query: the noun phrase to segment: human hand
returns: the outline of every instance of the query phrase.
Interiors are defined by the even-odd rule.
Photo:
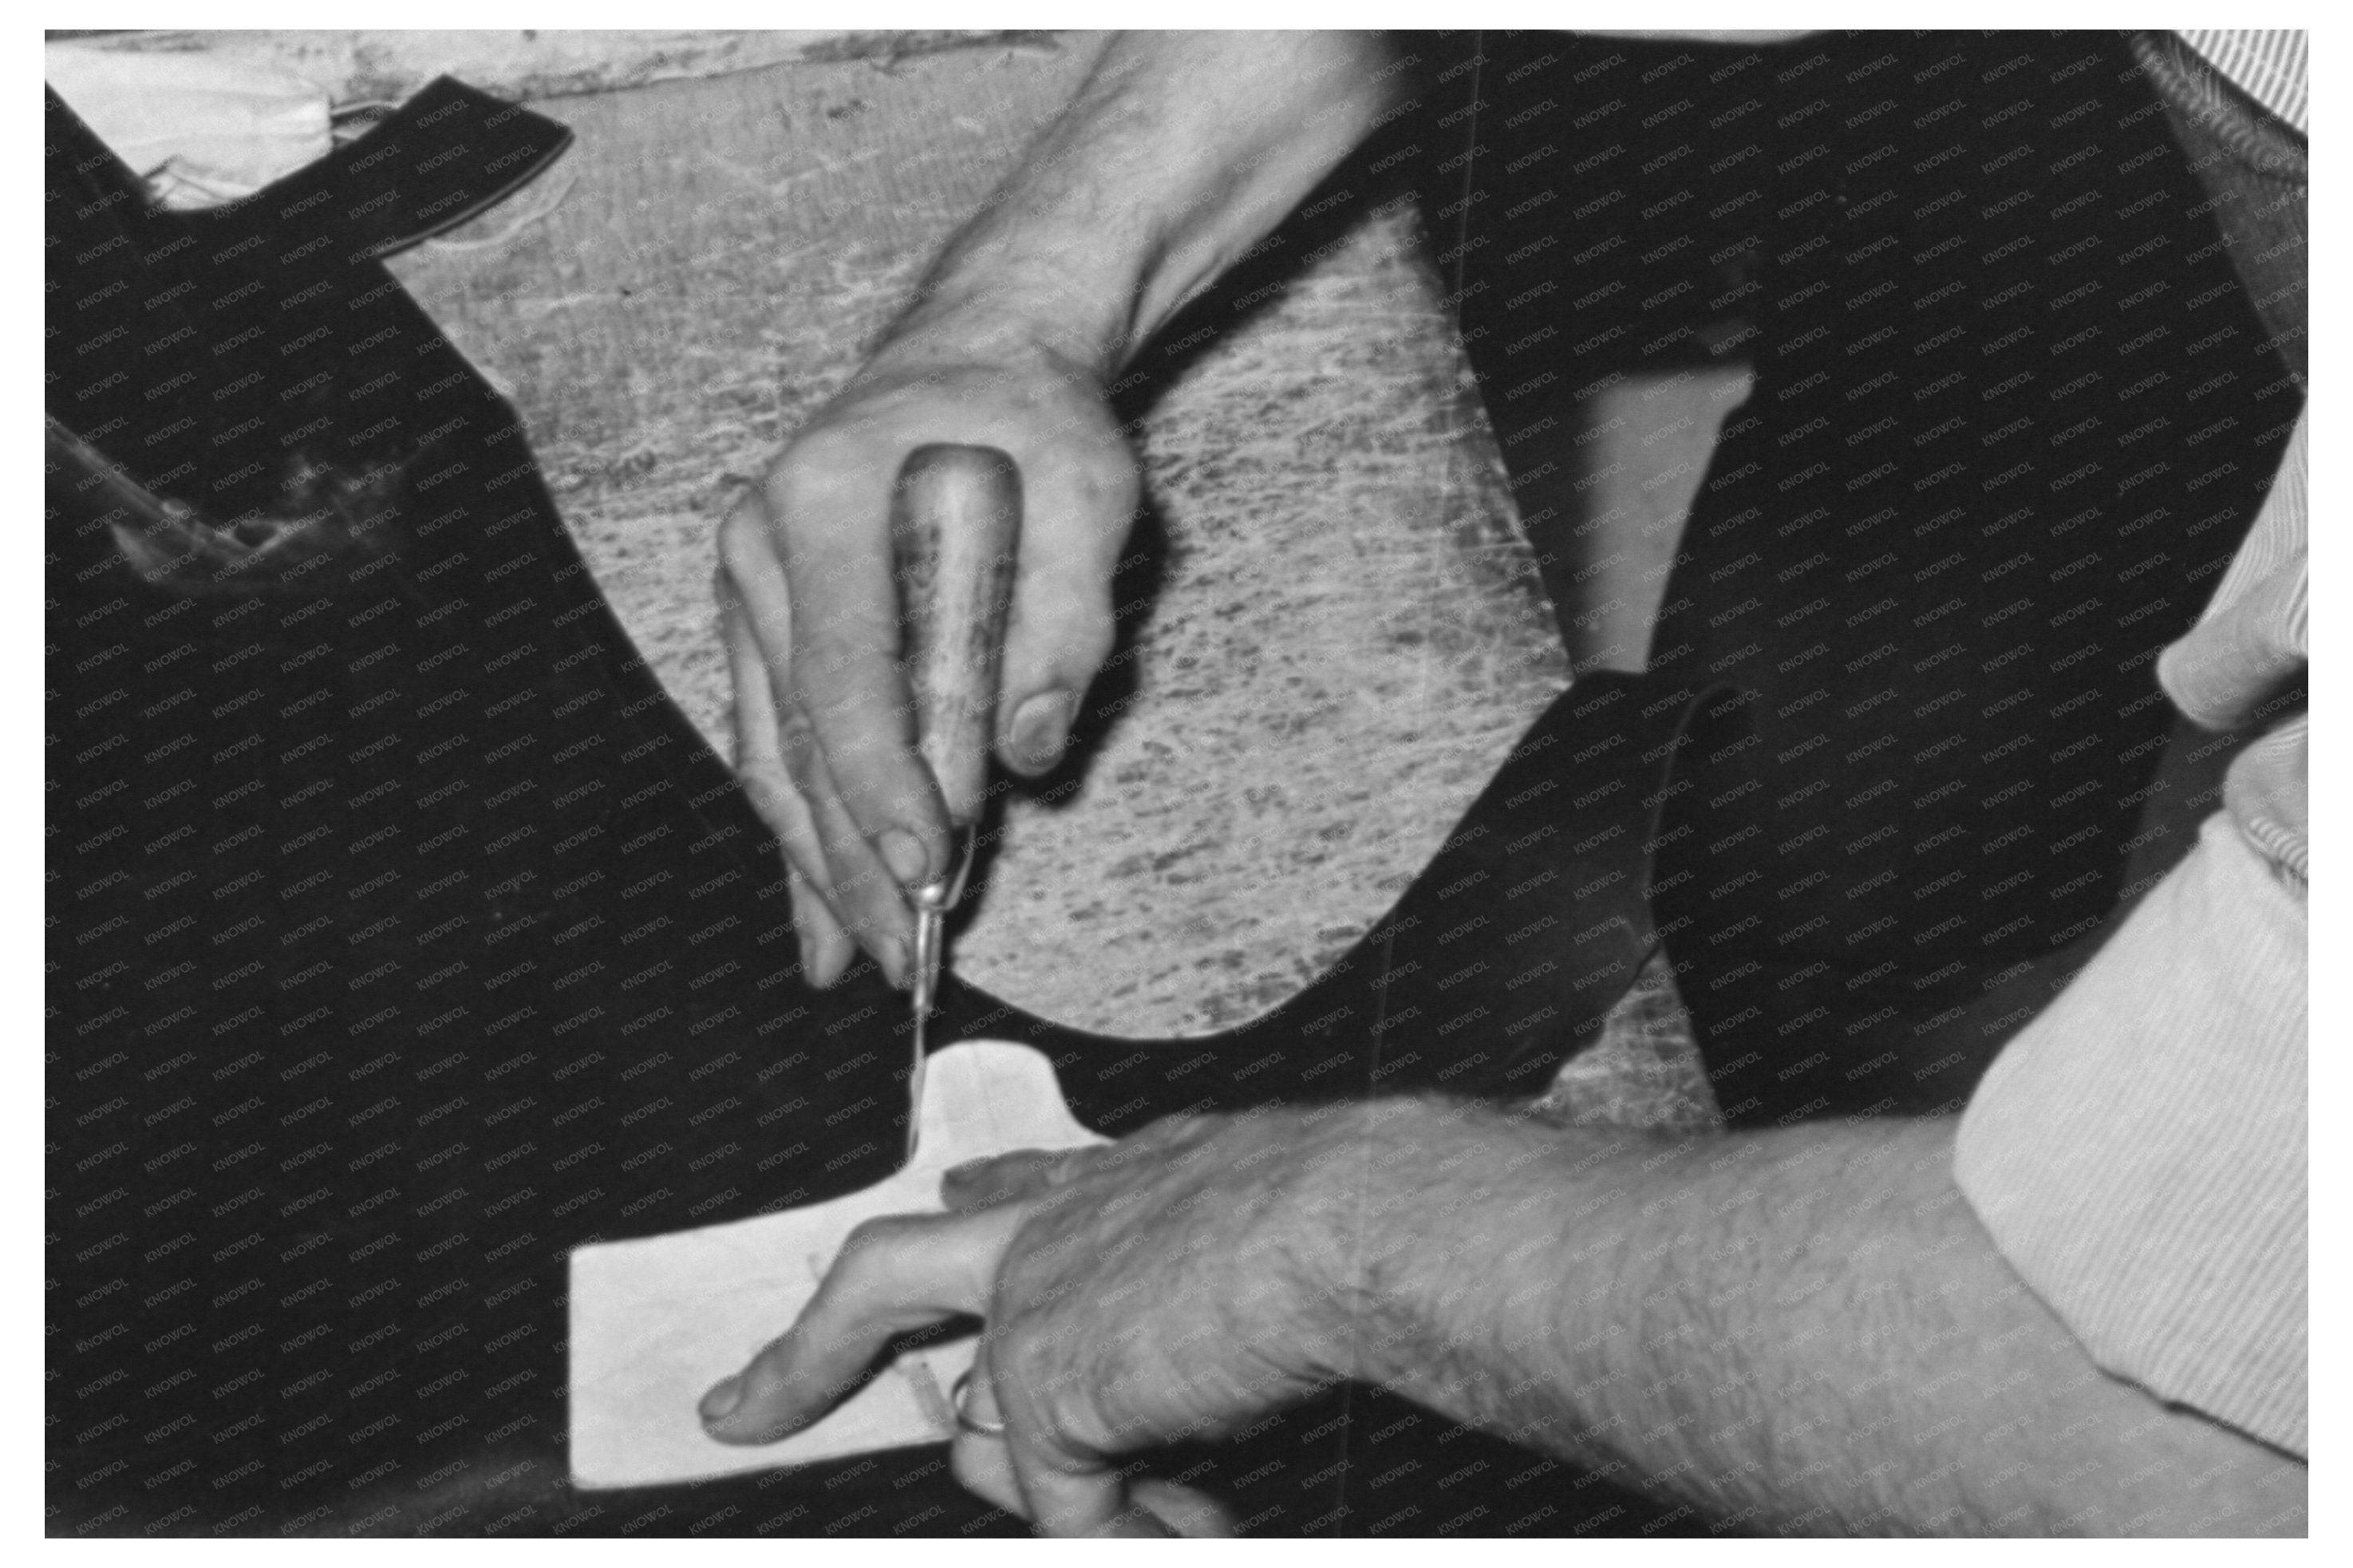
[[[754,805],[783,842],[805,974],[818,987],[835,982],[862,947],[895,985],[907,980],[913,922],[902,891],[944,875],[953,865],[947,814],[935,781],[916,754],[911,696],[902,666],[890,530],[893,483],[910,451],[931,443],[994,447],[1013,460],[1023,491],[1021,533],[1001,666],[994,750],[1008,768],[1033,777],[1059,762],[1080,701],[1113,642],[1110,582],[1139,493],[1136,463],[1092,370],[1011,327],[976,322],[971,311],[951,313],[895,337],[797,436],[721,526],[717,593],[733,682],[736,767]]]
[[[1051,1535],[1231,1533],[1220,1509],[1198,1493],[1164,1482],[1125,1480],[1113,1465],[1124,1453],[1233,1431],[1267,1410],[1300,1400],[1352,1372],[1355,1244],[1367,1148],[1358,1113],[1340,1107],[1169,1119],[1120,1143],[1058,1155],[1025,1152],[956,1169],[942,1183],[950,1213],[871,1220],[853,1233],[798,1321],[702,1402],[705,1428],[723,1442],[770,1443],[814,1422],[858,1383],[882,1348],[897,1336],[963,1313],[987,1319],[950,1462],[962,1484]]]

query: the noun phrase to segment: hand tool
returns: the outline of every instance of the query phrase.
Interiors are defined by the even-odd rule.
[[[999,654],[1013,582],[1022,499],[1018,470],[1008,455],[993,448],[937,444],[914,450],[902,466],[893,499],[892,538],[901,610],[901,655],[914,703],[916,749],[934,777],[959,842],[954,863],[944,874],[908,891],[917,919],[912,978],[913,1054],[910,1075],[909,1153],[916,1143],[929,1020],[944,959],[944,919],[960,899],[974,859],[977,824],[985,800],[999,676]]]

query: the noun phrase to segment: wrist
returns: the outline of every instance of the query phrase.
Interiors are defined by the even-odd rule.
[[[1387,43],[1376,34],[1328,31],[1301,33],[1217,32],[1124,34],[1108,46],[1076,101],[939,257],[905,323],[913,330],[941,315],[976,312],[1019,320],[1029,334],[1108,382],[1138,347],[1268,231],[1373,125],[1400,88]]]
[[[1059,244],[1051,235],[1032,232],[998,247],[959,246],[921,285],[881,352],[902,358],[911,353],[966,363],[1014,363],[1040,358],[1064,372],[1107,383],[1127,354],[1129,320],[1137,284],[1129,270],[1101,255],[1085,256],[1082,246]]]
[[[898,323],[840,395],[887,398],[909,392],[962,399],[969,410],[991,409],[1026,428],[1045,415],[1050,427],[1077,408],[1102,408],[1107,396],[1103,376],[1084,345],[1015,301],[993,296],[954,302],[928,299]]]
[[[1303,1261],[1319,1310],[1308,1326],[1315,1340],[1338,1347],[1331,1373],[1409,1392],[1443,1340],[1448,1312],[1443,1283],[1475,1256],[1461,1227],[1498,1151],[1489,1141],[1502,1121],[1480,1107],[1431,1096],[1391,1097],[1332,1106],[1304,1113],[1312,1124],[1303,1146],[1324,1151],[1310,1157],[1306,1230],[1318,1242]]]
[[[1357,1375],[1463,1420],[1479,1422],[1494,1414],[1498,1384],[1509,1385],[1514,1367],[1565,1364],[1593,1327],[1613,1320],[1629,1233],[1621,1205],[1639,1199],[1650,1176],[1685,1156],[1680,1140],[1625,1128],[1568,1128],[1482,1104],[1433,1097],[1374,1103],[1378,1126],[1366,1131],[1381,1153],[1368,1167],[1357,1261],[1350,1280],[1359,1311]]]

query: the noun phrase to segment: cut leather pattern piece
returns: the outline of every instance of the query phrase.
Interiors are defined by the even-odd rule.
[[[1426,1089],[1502,1099],[1534,1099],[1571,1049],[1590,1040],[1657,942],[1650,914],[1651,865],[1691,726],[1725,704],[1728,694],[1662,688],[1649,678],[1604,672],[1585,677],[1539,717],[1399,900],[1339,961],[1274,1011],[1227,1033],[1161,1043],[1093,1036],[1027,1017],[950,977],[942,992],[939,1039],[978,1034],[1037,1044],[1054,1061],[1073,1110],[1091,1126],[1114,1136],[1171,1113]]]
[[[446,76],[432,80],[360,135],[247,199],[183,214],[200,243],[236,242],[261,225],[281,234],[330,234],[354,259],[380,260],[464,224],[534,178],[572,142],[569,129],[518,104],[509,104]]]
[[[402,345],[439,340],[374,305],[399,290],[374,261],[466,220],[537,174],[570,143],[555,122],[441,79],[356,141],[244,200],[186,214],[154,211],[138,184],[52,93],[52,239],[72,242],[78,298],[66,321],[117,292],[139,296],[140,313],[109,323],[102,334],[140,332],[142,374],[104,387],[96,377],[51,400],[51,418],[118,467],[122,482],[160,492],[161,509],[117,530],[126,552],[145,573],[191,592],[263,593],[281,578],[296,595],[318,591],[323,579],[296,585],[301,575],[389,566],[396,542],[382,530],[421,503],[406,488],[429,472],[450,432],[405,418]],[[365,359],[374,379],[327,367],[334,352]],[[77,366],[111,346],[91,334],[71,348]],[[71,192],[72,220],[61,232],[55,208]],[[79,152],[61,168],[54,154],[65,143]],[[290,267],[300,269],[301,286],[282,287]],[[167,393],[172,418],[153,418]],[[345,331],[364,315],[370,333]]]
[[[1482,95],[1506,142],[1470,171],[1460,240],[1488,259],[1462,305],[1466,342],[1524,504],[1556,506],[1556,592],[1593,556],[1575,478],[1545,479],[1563,406],[1512,392],[1528,374],[1517,346],[1554,332],[1581,364],[1678,379],[1702,364],[1685,334],[1738,347],[1754,388],[1721,428],[1679,535],[1647,655],[1654,672],[1733,684],[1751,695],[1756,745],[1699,765],[1695,835],[1680,849],[1666,945],[1723,1107],[1764,1126],[1791,1116],[1935,1108],[1965,1095],[1985,1058],[2049,993],[1979,1014],[1981,999],[2099,929],[2150,866],[2128,865],[2172,728],[2150,662],[2188,628],[2249,525],[2294,421],[2295,391],[2224,250],[2214,208],[2121,35],[1926,34],[1891,55],[1883,37],[1819,37],[1728,97],[1723,120],[1694,113],[1697,53],[1485,36]],[[1548,130],[1545,97],[1573,78],[1628,128],[1674,122],[1683,168],[1596,219],[1609,232],[1563,256],[1557,209],[1534,197],[1606,175]],[[1883,113],[1874,100],[1916,48],[1922,114]],[[2069,147],[2038,161],[2018,141],[2038,112]],[[1725,81],[1767,57],[1727,55]],[[1971,1012],[1968,1038],[1930,1044]],[[1818,112],[1851,90],[1852,113]]]

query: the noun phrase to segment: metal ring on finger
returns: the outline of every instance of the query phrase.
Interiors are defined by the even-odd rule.
[[[969,1369],[955,1378],[951,1387],[951,1404],[955,1424],[961,1431],[975,1436],[992,1438],[1002,1437],[1008,1430],[1004,1423],[986,1421],[973,1414],[967,1406],[973,1372]]]

